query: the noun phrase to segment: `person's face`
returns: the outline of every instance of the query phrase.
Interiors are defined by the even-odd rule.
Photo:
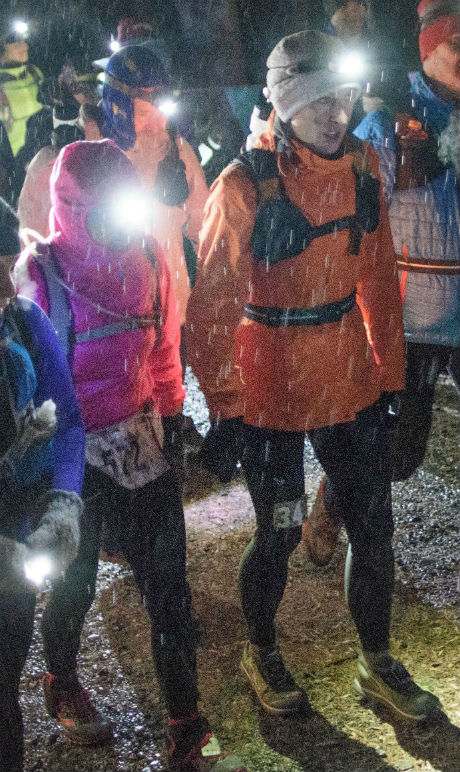
[[[296,137],[314,152],[320,155],[327,156],[332,155],[337,152],[345,136],[355,103],[359,95],[359,89],[346,87],[330,94],[309,104],[295,114],[291,119],[291,127]]]
[[[12,276],[14,266],[17,259],[17,255],[0,256],[0,315],[2,314],[9,302],[15,294],[15,287]]]
[[[423,64],[423,69],[426,75],[439,83],[456,97],[460,97],[460,35],[454,35],[449,41],[441,43],[425,60]]]
[[[356,0],[348,0],[350,1],[342,5],[336,10],[331,19],[332,24],[338,37],[348,42],[356,42],[361,38],[366,14],[366,7],[365,2],[359,2]]]
[[[28,49],[29,51],[28,43],[24,40],[20,40],[18,41],[6,44],[2,58],[3,62],[11,62],[24,63],[28,61]]]

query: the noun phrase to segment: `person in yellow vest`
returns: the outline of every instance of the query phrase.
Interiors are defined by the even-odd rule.
[[[37,99],[39,86],[43,82],[44,77],[40,69],[29,62],[29,47],[24,32],[13,32],[4,38],[0,58],[0,86],[5,97],[2,101],[2,113],[1,118],[6,128],[14,157],[24,144],[26,135],[26,124],[29,117],[42,109],[43,105]]]

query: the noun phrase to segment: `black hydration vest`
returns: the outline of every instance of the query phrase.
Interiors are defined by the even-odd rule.
[[[256,188],[258,200],[256,218],[252,236],[252,245],[253,255],[256,262],[264,262],[269,266],[298,255],[307,248],[313,239],[332,233],[348,229],[350,233],[350,254],[358,255],[363,231],[372,232],[378,227],[380,213],[379,194],[380,182],[367,171],[354,171],[356,180],[356,209],[355,214],[327,222],[314,227],[297,206],[287,196],[278,167],[277,154],[268,150],[255,149],[241,153],[233,163],[243,168]]]

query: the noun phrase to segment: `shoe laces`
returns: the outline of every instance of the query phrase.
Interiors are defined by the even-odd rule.
[[[297,688],[292,676],[286,668],[278,645],[267,650],[260,648],[260,665],[263,676],[269,685],[277,691],[285,691]]]

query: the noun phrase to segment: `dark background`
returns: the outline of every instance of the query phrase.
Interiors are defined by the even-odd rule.
[[[79,71],[91,70],[91,61],[107,54],[107,46],[111,34],[115,35],[118,20],[125,15],[132,15],[156,23],[159,35],[164,39],[173,57],[176,80],[186,83],[188,77],[195,87],[216,84],[260,83],[264,78],[264,62],[271,49],[283,35],[307,27],[324,29],[328,20],[324,13],[321,0],[306,2],[299,0],[174,0],[77,0],[40,0],[36,2],[17,0],[4,0],[0,14],[0,23],[3,31],[7,31],[13,18],[23,18],[30,22],[30,60],[41,68],[47,76],[56,74],[66,60],[71,60]],[[418,67],[416,0],[375,0],[373,10],[379,37],[387,41],[410,70]]]

